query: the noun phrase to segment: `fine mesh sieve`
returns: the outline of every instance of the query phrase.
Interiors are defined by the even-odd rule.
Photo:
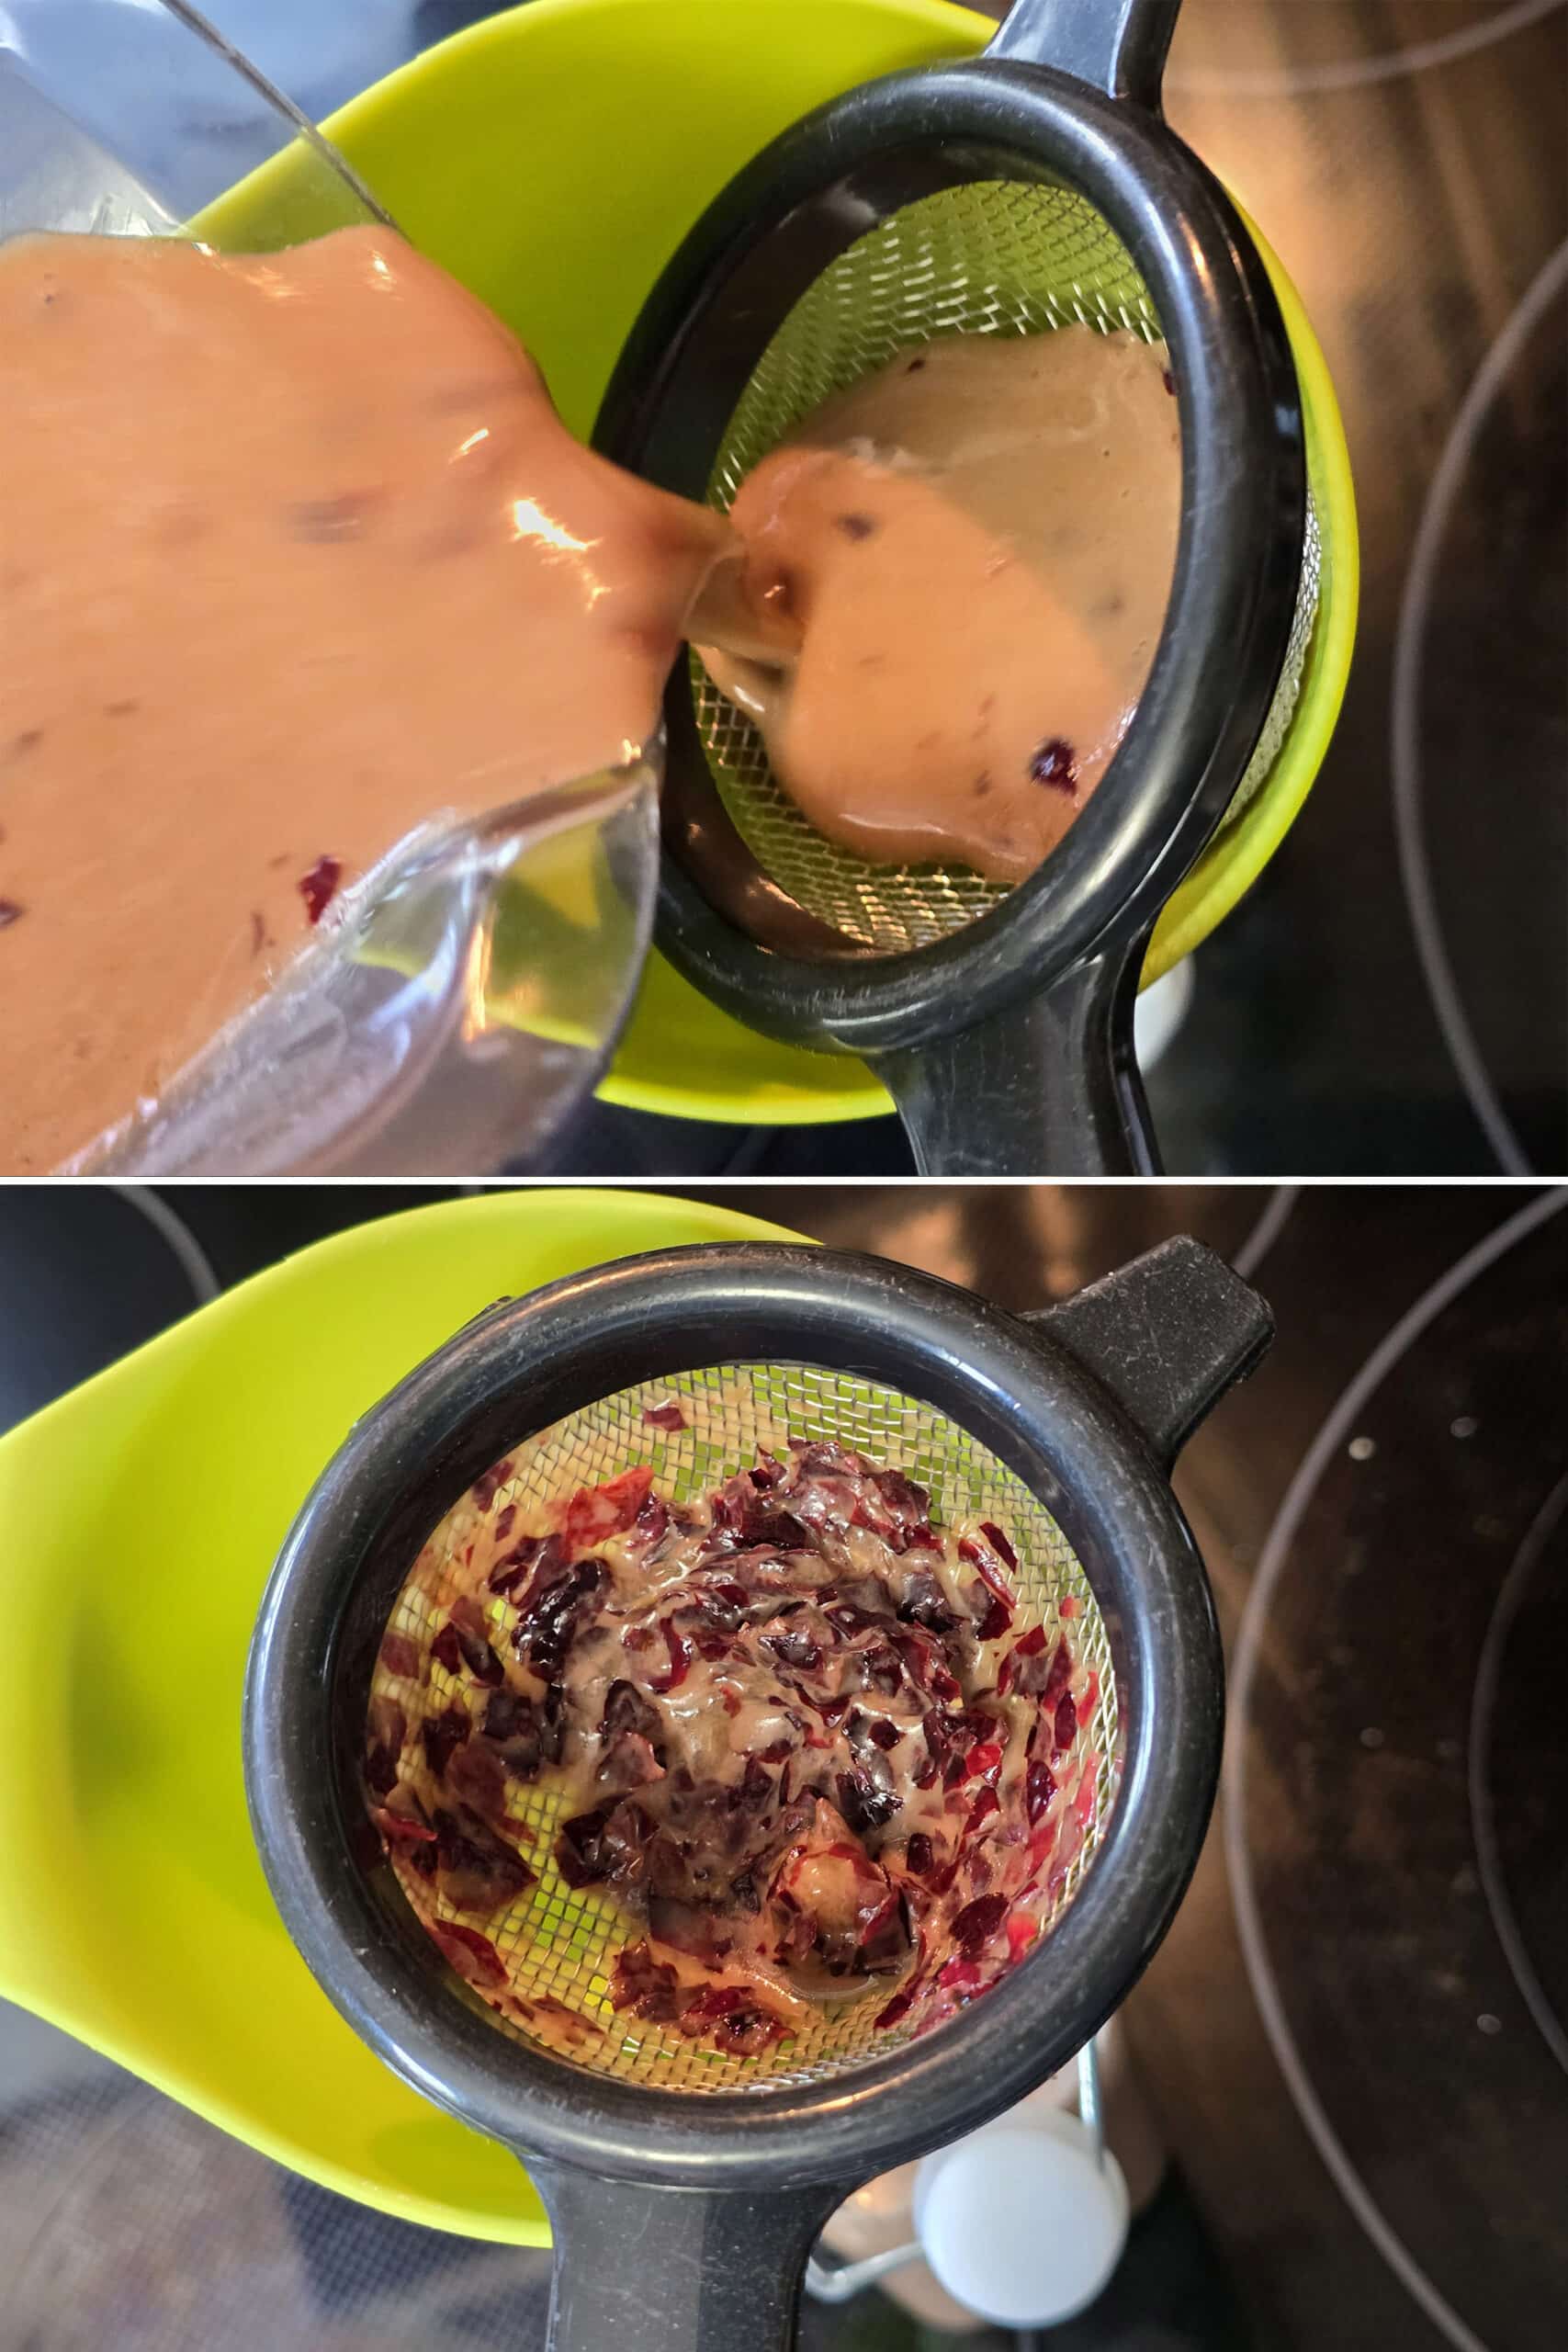
[[[1269,1313],[1245,1284],[1194,1241],[1174,1241],[1043,1317],[1015,1317],[909,1269],[847,1254],[756,1243],[672,1250],[592,1270],[477,1318],[356,1424],[307,1499],[268,1584],[246,1678],[246,1786],[264,1867],[289,1932],[326,1992],[373,2049],[423,2093],[521,2155],[550,2213],[557,2258],[552,2352],[785,2352],[807,2252],[829,2211],[861,2180],[975,2128],[1057,2070],[1116,2007],[1164,1934],[1196,1861],[1217,1777],[1223,1702],[1218,1634],[1200,1560],[1168,1487],[1169,1464],[1190,1430],[1268,1345]],[[1100,1665],[1100,1702],[1087,1734],[1110,1761],[1081,1860],[1040,1940],[989,1989],[924,2035],[868,2037],[861,2022],[832,2021],[770,2070],[695,2059],[615,2027],[588,2049],[509,2030],[450,1970],[400,1891],[367,1809],[362,1777],[367,1702],[388,1625],[415,1565],[425,1591],[465,1535],[473,1484],[510,1453],[509,1489],[521,1496],[602,1479],[654,1444],[640,1408],[675,1394],[691,1404],[693,1430],[660,1440],[659,1468],[675,1487],[701,1491],[765,1433],[833,1431],[931,1478],[949,1513],[978,1496],[1014,1533],[1039,1612],[1069,1617],[1076,1646]],[[615,1927],[592,1906],[555,1902],[547,1878],[529,1912],[502,1929],[537,1948],[540,1988],[592,2012]]]
[[[1161,322],[1125,245],[1092,205],[1072,189],[998,180],[962,184],[915,202],[857,240],[801,297],[772,339],[725,430],[706,489],[710,502],[728,512],[745,476],[830,396],[885,367],[898,352],[946,335],[1029,336],[1074,323],[1161,341]],[[800,906],[852,942],[885,954],[922,946],[1001,904],[1011,888],[962,865],[890,865],[863,859],[817,831],[773,775],[760,731],[712,683],[695,654],[688,665],[696,731],[723,805],[761,869]],[[1309,488],[1305,540],[1290,642],[1263,729],[1224,821],[1233,821],[1265,782],[1284,743],[1298,697],[1315,614],[1320,570],[1317,525]]]
[[[513,1470],[482,1509],[470,1490],[423,1545],[389,1625],[410,1637],[423,1661],[454,1599],[474,1587],[463,1575],[464,1557],[492,1512],[515,1504],[522,1520],[640,1461],[651,1464],[660,1490],[679,1503],[695,1503],[755,1459],[759,1445],[786,1455],[790,1438],[830,1439],[909,1474],[930,1490],[937,1521],[991,1520],[1007,1530],[1017,1552],[1018,1633],[1037,1623],[1067,1634],[1077,1664],[1095,1674],[1098,1695],[1056,1776],[1062,1830],[1080,1820],[1073,1806],[1086,1775],[1094,1797],[1057,1892],[1040,1920],[1046,1934],[1078,1889],[1111,1804],[1119,1766],[1116,1683],[1104,1624],[1087,1577],[1057,1524],[1025,1484],[957,1423],[910,1396],[812,1364],[710,1366],[601,1398],[506,1452]],[[771,2080],[821,2081],[897,2044],[908,2029],[877,2031],[874,2021],[894,1988],[889,1982],[823,2013],[819,2023],[750,2057],[728,2055],[616,2014],[608,1996],[616,1951],[643,1934],[609,1899],[567,1885],[552,1859],[562,1799],[557,1791],[522,1791],[511,1811],[534,1834],[526,1853],[541,1881],[486,1923],[485,1935],[507,1962],[515,1994],[561,2003],[587,2029],[583,2040],[566,2039],[565,2054],[599,2071],[682,2092],[745,2089]],[[468,1686],[437,1664],[413,1678],[391,1673],[378,1659],[371,1689],[396,1701],[412,1736]],[[465,1927],[472,1921],[393,1859],[415,1907]],[[673,1397],[680,1401],[689,1426],[670,1433],[644,1422],[644,1409]],[[501,2031],[526,2036],[527,2029],[486,2008]],[[512,1614],[498,1598],[488,1610],[497,1630]]]
[[[730,1012],[794,1043],[863,1056],[890,1088],[926,1172],[1134,1173],[1158,1164],[1132,1046],[1132,1004],[1158,912],[1215,831],[1265,780],[1286,739],[1312,636],[1320,570],[1294,360],[1264,261],[1235,206],[1160,117],[1160,76],[1179,0],[1019,0],[982,58],[886,76],[829,103],[769,147],[729,185],[670,263],[626,345],[596,424],[596,446],[669,489],[728,505],[742,475],[816,405],[911,344],[959,334],[1046,334],[1069,321],[1165,340],[1179,406],[1183,519],[1165,624],[1145,689],[1116,758],[1057,847],[1030,878],[1010,889],[956,867],[880,867],[820,838],[773,780],[758,738],[689,662],[670,681],[660,942],[681,969]]]

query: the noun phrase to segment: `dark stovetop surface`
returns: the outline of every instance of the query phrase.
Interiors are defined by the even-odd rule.
[[[874,1248],[1023,1306],[1063,1294],[1172,1230],[1191,1230],[1257,1269],[1280,1323],[1274,1356],[1190,1445],[1178,1480],[1213,1577],[1231,1657],[1232,1782],[1190,1897],[1124,2018],[1177,2171],[1138,2231],[1114,2293],[1057,2340],[1066,2352],[1161,2346],[1174,2352],[1555,2352],[1568,2259],[1560,2184],[1568,2174],[1568,1885],[1559,1829],[1568,1801],[1561,1696],[1568,1575],[1568,1430],[1562,1401],[1568,1304],[1568,1199],[1511,1189],[1242,1189],[803,1187],[730,1193],[731,1203],[829,1240]],[[544,2262],[405,2228],[294,2179],[16,2012],[0,2017],[0,2268],[18,2281],[0,2342],[33,2352],[271,2352],[307,2342],[332,2352],[400,2342],[464,2352],[542,2342]],[[111,1192],[12,1189],[0,1205],[0,1330],[29,1336],[0,1352],[0,1424],[19,1417],[189,1307],[195,1287],[234,1281],[319,1235],[407,1204],[410,1195],[346,1187],[169,1190],[198,1255]],[[878,2297],[811,2320],[813,2352],[913,2352],[919,2339]]]
[[[1359,507],[1364,581],[1357,658],[1337,735],[1306,809],[1260,886],[1196,956],[1193,1009],[1149,1086],[1167,1164],[1182,1173],[1563,1171],[1568,1165],[1568,451],[1562,423],[1568,387],[1568,189],[1561,166],[1568,81],[1568,11],[1542,0],[1185,0],[1166,87],[1168,119],[1247,203],[1292,273],[1324,348],[1345,415]],[[895,1173],[911,1165],[895,1123],[744,1136],[598,1110],[557,1148],[551,1165],[573,1171]]]

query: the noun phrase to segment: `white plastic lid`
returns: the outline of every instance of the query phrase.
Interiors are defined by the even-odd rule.
[[[1190,1006],[1195,986],[1192,959],[1189,956],[1138,995],[1134,1012],[1134,1039],[1137,1062],[1143,1070],[1151,1070],[1160,1059],[1180,1028]]]
[[[1098,2298],[1117,2267],[1129,2228],[1129,2197],[1122,2170],[1108,2151],[1098,2165],[1089,2134],[1076,2117],[1038,2113],[1027,2125],[1014,2120],[989,2127],[924,2160],[917,2171],[913,2199],[914,2223],[928,2266],[948,2293],[984,2319],[1007,2327],[1048,2326],[1067,2320]]]

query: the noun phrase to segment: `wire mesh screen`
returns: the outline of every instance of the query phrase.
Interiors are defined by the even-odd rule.
[[[812,1365],[728,1363],[641,1385],[593,1403],[511,1451],[512,1473],[493,1496],[492,1511],[515,1504],[520,1520],[640,1463],[651,1464],[658,1487],[677,1503],[694,1503],[755,1460],[759,1446],[782,1453],[792,1439],[830,1439],[907,1473],[930,1489],[934,1520],[992,1520],[1009,1531],[1017,1554],[1018,1630],[1039,1623],[1069,1635],[1078,1690],[1088,1691],[1076,1737],[1057,1776],[1066,1870],[1040,1922],[1044,1934],[1075,1895],[1113,1803],[1120,1759],[1118,1697],[1104,1624],[1082,1568],[1056,1523],[1025,1485],[955,1422],[908,1395]],[[820,2010],[819,2020],[752,2056],[714,2052],[663,2028],[616,2014],[608,1997],[616,1952],[646,1932],[600,1894],[569,1887],[552,1859],[561,1798],[550,1791],[513,1787],[513,1816],[532,1834],[525,1850],[540,1879],[485,1926],[524,2000],[551,2004],[548,2032],[536,2036],[483,2007],[498,2030],[522,2033],[596,2069],[666,2089],[714,2091],[820,2078],[897,2045],[902,2031],[874,2028],[889,1987]],[[454,1600],[474,1585],[464,1556],[482,1532],[482,1513],[469,1492],[434,1532],[412,1570],[389,1624],[416,1645],[423,1672],[403,1678],[378,1665],[373,1690],[398,1702],[412,1733],[458,1694],[459,1682],[428,1655],[436,1630]],[[464,1925],[459,1914],[397,1860],[400,1881],[420,1913]],[[645,1409],[678,1398],[689,1425],[668,1431],[645,1422]],[[513,1622],[512,1605],[486,1593],[487,1616],[498,1634]]]
[[[956,334],[1032,335],[1073,323],[1159,341],[1162,330],[1143,281],[1122,243],[1086,198],[1067,188],[997,180],[961,184],[899,210],[849,247],[796,303],[774,336],[729,422],[709,481],[710,502],[728,512],[745,476],[821,403],[915,345]],[[721,800],[760,865],[801,905],[859,944],[890,954],[922,945],[968,922],[1007,897],[1010,887],[957,865],[878,865],[829,841],[809,823],[773,776],[761,733],[715,686],[694,653],[689,669],[698,732]],[[1295,708],[1318,599],[1319,555],[1316,519],[1312,515],[1289,653],[1263,732],[1231,808],[1230,821],[1265,781],[1284,743]]]

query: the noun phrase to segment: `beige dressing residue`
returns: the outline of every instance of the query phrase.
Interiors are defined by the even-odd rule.
[[[649,735],[690,607],[730,536],[720,518],[642,484],[584,450],[559,424],[530,358],[480,302],[388,230],[355,227],[275,257],[228,258],[175,241],[29,236],[0,251],[0,1170],[49,1170],[125,1119],[273,978],[343,888],[427,820],[485,811],[621,759]]]
[[[748,549],[745,586],[753,639],[743,655],[702,649],[714,683],[761,728],[778,779],[820,832],[874,861],[963,863],[1006,882],[1025,877],[1061,840],[1112,759],[1146,680],[1169,595],[1180,516],[1179,428],[1164,346],[1076,326],[1028,338],[964,335],[925,345],[826,402],[742,482],[730,518]]]

